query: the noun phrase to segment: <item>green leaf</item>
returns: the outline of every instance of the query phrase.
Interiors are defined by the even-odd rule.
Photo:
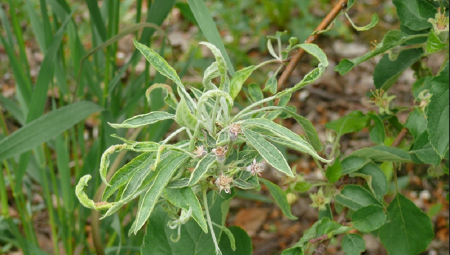
[[[280,207],[282,211],[286,217],[292,220],[294,220],[299,219],[293,215],[292,216],[290,205],[287,200],[286,194],[284,192],[280,187],[269,181],[261,178],[260,181],[265,184],[272,196]]]
[[[428,122],[427,127],[431,144],[438,154],[443,158],[449,149],[449,129],[450,131],[449,122],[449,63],[448,61],[444,68],[438,76],[430,80],[430,82],[433,86],[429,92],[433,95],[431,101],[426,109],[426,114]]]
[[[337,120],[330,122],[326,124],[326,128],[333,130],[340,136],[350,133],[357,132],[361,130],[366,127],[369,120],[369,117],[363,114],[363,113],[359,111],[355,111]]]
[[[268,142],[259,134],[248,129],[244,129],[243,132],[248,141],[250,145],[254,147],[268,163],[276,169],[288,175],[289,176],[294,177],[290,167],[287,162],[283,155],[275,146]]]
[[[190,177],[188,185],[191,186],[197,184],[208,171],[216,162],[216,158],[212,156],[208,155],[207,155],[199,161],[196,166]]]
[[[239,179],[234,179],[233,182],[234,185],[239,188],[245,190],[254,189],[258,186],[255,186],[255,185],[243,180]]]
[[[353,156],[349,156],[342,161],[342,175],[346,175],[357,171],[366,165],[372,161],[369,159],[364,159],[359,157]]]
[[[218,48],[219,48],[226,61],[229,73],[234,76],[234,71],[233,67],[222,40],[220,34],[214,21],[204,1],[202,0],[188,0],[189,5],[203,33],[209,42],[213,44]]]
[[[214,55],[216,59],[217,66],[221,79],[220,87],[222,90],[228,81],[227,70],[227,63],[220,50],[213,44],[206,42],[200,42],[200,44],[202,44],[206,46],[211,50]],[[229,91],[224,91],[227,92]]]
[[[294,188],[295,191],[302,193],[309,191],[312,187],[312,184],[311,184],[307,182],[297,182]]]
[[[151,216],[147,225],[147,230],[141,248],[141,254],[146,255],[177,254],[191,254],[196,255],[211,254],[215,254],[215,247],[210,233],[205,234],[195,221],[189,221],[180,228],[181,239],[177,242],[170,241],[171,236],[176,235],[177,230],[170,229],[167,225],[168,221],[174,220],[163,210],[162,206],[157,206]],[[224,225],[225,217],[228,213],[230,201],[234,194],[219,194],[213,191],[208,194],[208,202],[212,222],[220,225]],[[215,236],[219,238],[222,232],[220,228],[214,228]],[[237,249],[239,249],[239,239],[236,240]]]
[[[340,179],[342,172],[342,168],[341,161],[338,159],[336,159],[333,165],[328,167],[325,173],[327,178],[330,183],[334,183]]]
[[[216,85],[212,83],[212,79],[213,79],[220,76],[221,74],[219,71],[217,62],[214,62],[205,70],[203,78],[203,85],[207,90],[211,90],[218,89]]]
[[[402,194],[398,193],[395,199],[392,201],[387,210],[389,215],[390,221],[381,228],[379,232],[379,236],[382,243],[390,254],[418,254],[424,251],[432,241],[434,236],[434,232],[430,218],[411,201]]]
[[[177,84],[178,90],[181,95],[180,96],[184,98],[191,112],[195,113],[196,106],[192,98],[190,97],[181,81],[176,72],[161,56],[150,48],[138,42],[134,38],[133,42],[135,46],[144,56],[147,60],[159,73],[175,82]]]
[[[285,145],[295,150],[306,153],[323,162],[328,163],[331,161],[320,157],[313,147],[299,136],[290,130],[275,123],[269,120],[265,119],[249,119],[243,121],[243,126],[249,128],[253,128],[264,129],[270,132],[274,135],[283,140]],[[303,118],[298,118],[298,120],[305,124],[307,124]],[[315,135],[311,132],[309,132],[314,141]],[[304,125],[309,128],[308,125]]]
[[[368,115],[374,122],[374,126],[370,131],[370,136],[372,141],[378,144],[383,145],[384,145],[385,137],[385,131],[384,124],[379,115],[371,113],[368,113]]]
[[[432,27],[432,24],[428,22],[428,18],[434,18],[436,11],[434,7],[431,3],[427,1],[417,0],[392,0],[397,9],[397,13],[403,26],[405,26],[414,31],[418,31]]]
[[[427,131],[427,120],[425,117],[423,113],[420,109],[416,108],[410,114],[407,120],[404,125],[410,132],[414,137],[416,139],[425,132]]]
[[[352,215],[352,223],[354,227],[360,231],[365,233],[369,233],[378,229],[383,226],[386,221],[387,216],[382,206],[376,205],[369,205],[356,210]]]
[[[359,27],[355,25],[351,18],[349,16],[347,12],[345,12],[345,15],[352,25],[355,30],[360,31],[365,31],[369,30],[377,25],[379,20],[378,15],[376,13],[372,15],[371,22],[371,23],[363,27]]]
[[[254,102],[257,102],[263,100],[264,96],[262,91],[261,90],[260,86],[257,84],[253,83],[248,86],[248,91],[251,98]]]
[[[335,67],[335,71],[339,72],[341,76],[344,75],[354,68],[357,65],[361,63],[371,59],[379,54],[383,54],[389,50],[397,46],[401,45],[410,40],[423,37],[426,35],[410,35],[406,34],[401,31],[397,30],[390,30],[384,37],[381,43],[378,44],[376,48],[372,51],[360,57],[356,58],[352,60],[344,59]]]
[[[192,210],[192,216],[205,233],[208,233],[208,229],[206,221],[204,217],[202,208],[200,203],[193,191],[191,187],[187,187],[179,189],[164,189],[165,196],[172,204],[187,211],[191,208]]]
[[[346,234],[343,238],[341,242],[342,247],[346,255],[359,255],[366,250],[366,246],[364,240],[360,235],[356,234]]]
[[[138,170],[144,167],[149,167],[152,161],[152,153],[143,153],[121,168],[115,173],[109,182],[110,186],[106,186],[106,187],[103,193],[102,200],[106,201],[114,192],[122,186],[126,184]]]
[[[0,160],[8,159],[9,158],[31,150],[57,136],[77,123],[83,120],[90,115],[96,112],[104,110],[103,108],[92,102],[83,101],[59,108],[29,123],[5,138],[0,141]]]
[[[360,176],[366,179],[369,185],[369,186],[379,200],[382,200],[384,196],[388,191],[388,183],[387,178],[383,171],[378,167],[374,164],[368,164],[366,165],[356,172],[350,175],[353,176]]]
[[[409,50],[405,50],[400,53],[398,57],[395,61],[391,61],[388,55],[384,55],[380,61],[375,68],[374,75],[374,84],[377,89],[382,89],[386,91],[395,83],[403,72],[420,59],[423,53],[423,49],[411,49]]]
[[[428,82],[434,77],[430,76],[426,76],[416,81],[413,85],[412,92],[417,102],[418,101],[422,101],[419,99],[419,95],[423,90],[427,90],[431,89],[432,85]]]
[[[339,195],[335,196],[335,200],[345,206],[353,210],[357,210],[365,206],[376,204],[381,206],[382,204],[367,190],[360,186],[356,185],[346,185]]]
[[[411,157],[406,151],[396,148],[389,147],[383,146],[375,146],[373,147],[363,148],[352,153],[351,156],[359,157],[365,159],[370,159],[376,162],[386,162],[384,161],[393,162],[397,162],[406,163],[411,161]]]
[[[130,234],[132,233],[136,234],[139,229],[141,229],[149,217],[155,206],[163,190],[179,167],[181,167],[188,157],[180,153],[173,152],[160,162],[154,171],[155,171],[157,175],[153,183],[150,187],[147,192],[143,197],[134,223],[130,230]]]
[[[195,130],[197,126],[198,121],[196,117],[191,113],[187,105],[185,100],[182,98],[178,106],[176,111],[175,120],[179,125],[187,128],[191,130]]]
[[[430,32],[428,38],[428,39],[426,43],[426,47],[425,48],[427,53],[434,53],[445,48],[447,44],[446,42],[442,42],[436,34],[433,28]]]
[[[442,160],[441,158],[434,149],[431,144],[429,140],[429,137],[428,132],[424,131],[420,136],[415,139],[414,144],[412,148],[409,152],[414,162],[420,164],[420,163],[424,163],[438,165],[440,164]]]
[[[109,123],[113,128],[136,128],[156,123],[157,122],[169,119],[174,119],[175,115],[165,112],[155,111],[156,112],[147,113],[149,114],[138,115],[126,120],[121,124],[117,124]]]
[[[230,83],[230,96],[234,99],[238,94],[241,90],[244,83],[249,77],[256,68],[256,66],[250,66],[236,72],[233,76]]]
[[[81,204],[86,207],[95,210],[103,210],[108,209],[115,203],[110,203],[104,202],[96,203],[92,200],[88,198],[84,191],[84,187],[88,186],[87,183],[92,177],[91,175],[86,175],[81,178],[80,179],[76,187],[76,195],[78,198]]]
[[[231,249],[231,244],[229,238],[221,237],[219,245],[220,249],[221,250],[223,254],[232,255],[234,254],[239,255],[251,255],[253,250],[252,245],[252,241],[251,239],[246,232],[246,231],[239,227],[235,226],[232,226],[228,228],[232,235],[234,236],[236,249],[234,250]]]

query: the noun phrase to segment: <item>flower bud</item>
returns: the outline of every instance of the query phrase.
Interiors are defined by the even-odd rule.
[[[238,136],[238,135],[242,133],[241,125],[239,124],[231,124],[229,130],[230,136],[230,140],[234,142],[235,141],[237,140]]]
[[[212,150],[212,152],[216,155],[216,159],[219,163],[223,163],[225,161],[225,157],[227,152],[227,146],[218,146],[217,148]]]
[[[201,146],[197,146],[196,148],[197,149],[193,151],[193,154],[197,155],[194,157],[198,158],[197,157],[201,158],[208,154],[208,153],[204,146],[202,144]]]
[[[259,176],[261,176],[261,173],[264,171],[263,166],[265,164],[261,163],[257,163],[256,159],[254,159],[253,163],[249,166],[247,168],[247,172],[248,170],[251,174],[253,176],[257,174]]]
[[[220,177],[216,179],[215,183],[216,185],[219,189],[219,194],[223,189],[226,193],[230,193],[230,187],[232,180],[233,182],[233,177],[228,177],[221,173]]]

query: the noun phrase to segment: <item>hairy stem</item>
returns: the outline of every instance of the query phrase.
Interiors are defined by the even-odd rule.
[[[203,191],[203,200],[206,214],[208,223],[211,233],[213,241],[215,246],[216,252],[217,255],[221,255],[222,254],[219,248],[215,234],[213,228],[211,218],[209,212],[208,204],[207,199],[207,195],[206,188],[204,188]]]

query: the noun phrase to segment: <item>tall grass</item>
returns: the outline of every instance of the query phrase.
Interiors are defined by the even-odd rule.
[[[142,74],[135,70],[142,56],[136,53],[120,67],[117,63],[118,40],[129,34],[136,36],[142,44],[151,45],[153,38],[165,35],[159,28],[175,4],[175,0],[133,1],[110,0],[99,2],[95,1],[75,2],[63,0],[9,0],[0,4],[0,40],[9,60],[9,71],[13,74],[15,85],[15,94],[12,99],[1,94],[0,128],[0,163],[2,171],[0,175],[0,253],[18,249],[27,254],[47,254],[40,246],[38,237],[41,233],[34,225],[34,219],[37,213],[45,213],[52,245],[51,254],[98,254],[137,251],[143,236],[129,237],[123,233],[128,232],[129,224],[120,224],[132,212],[132,205],[121,211],[117,216],[98,222],[91,211],[80,206],[74,195],[74,182],[82,175],[97,172],[101,153],[108,147],[118,142],[110,136],[116,132],[106,122],[118,122],[137,113],[162,106],[161,98],[155,97],[150,106],[144,101],[145,89],[154,82],[165,83],[165,79],[161,75],[151,76],[149,65]],[[36,42],[44,58],[36,78],[31,75],[32,71],[28,61],[27,40],[30,30],[32,35],[31,41]],[[147,128],[137,134],[143,140],[159,140],[172,125],[169,121]],[[126,154],[111,159],[117,165],[129,159]],[[122,15],[131,13],[135,16],[124,27]],[[101,182],[97,178],[87,194],[94,198],[94,188]],[[87,126],[83,120],[97,111],[91,119],[96,126]],[[43,204],[33,202],[36,193],[43,198]],[[171,46],[165,42],[159,51],[163,54]],[[90,20],[79,23],[86,11]],[[125,72],[129,73],[125,84],[121,79]],[[18,216],[12,214],[12,209],[17,210]],[[13,201],[8,199],[12,193]],[[116,135],[128,136],[124,133]]]

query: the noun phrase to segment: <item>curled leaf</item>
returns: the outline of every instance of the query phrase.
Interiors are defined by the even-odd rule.
[[[98,211],[100,210],[104,210],[108,209],[114,205],[114,203],[102,202],[96,203],[88,197],[84,191],[84,187],[88,186],[87,183],[92,177],[91,175],[84,175],[79,181],[79,182],[76,187],[76,195],[82,205],[88,208],[93,209]]]

